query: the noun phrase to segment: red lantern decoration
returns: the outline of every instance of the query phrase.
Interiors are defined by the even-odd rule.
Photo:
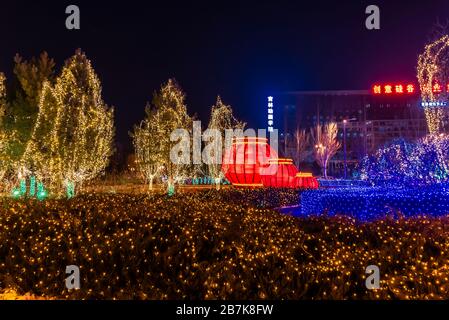
[[[228,180],[236,187],[262,187],[261,172],[262,169],[269,167],[269,159],[273,158],[277,158],[277,153],[271,148],[267,142],[267,138],[247,137],[237,137],[233,139],[232,147],[225,151],[222,164],[222,170]]]
[[[264,169],[261,176],[264,187],[285,188],[297,188],[297,182],[296,175],[298,171],[296,167],[293,163],[293,159],[285,159],[280,158],[276,159],[269,159],[270,166]]]
[[[316,178],[310,173],[303,173],[301,172],[296,174],[297,183],[297,187],[299,188],[308,189],[318,189],[319,185],[319,184]]]

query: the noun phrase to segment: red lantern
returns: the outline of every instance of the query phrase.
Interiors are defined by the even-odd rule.
[[[269,159],[270,166],[262,171],[262,176],[261,176],[264,187],[285,188],[297,188],[297,182],[296,175],[298,171],[296,167],[293,163],[293,159],[285,159],[280,158],[276,159]]]
[[[308,189],[318,189],[319,185],[317,179],[310,173],[303,173],[301,172],[296,174],[297,183],[297,187],[299,188]]]
[[[228,180],[236,187],[263,187],[260,174],[262,169],[269,167],[269,158],[277,158],[277,153],[271,148],[267,142],[267,138],[247,137],[235,137],[233,141],[231,148],[226,151],[224,157],[223,157],[222,170]]]

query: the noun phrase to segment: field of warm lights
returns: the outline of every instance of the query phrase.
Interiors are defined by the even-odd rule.
[[[272,208],[297,202],[298,194],[293,191],[240,191],[230,189],[219,191],[213,190],[175,194],[172,198],[161,194],[152,195],[101,194],[81,195],[70,200],[20,201],[7,198],[0,199],[0,297],[6,299],[18,296],[63,299],[373,299],[449,299],[449,217],[432,218],[421,216],[410,218],[390,218],[362,223],[345,216],[298,218],[279,213]],[[368,291],[365,286],[365,267],[373,264],[379,266],[381,274],[381,289]],[[81,289],[69,291],[65,289],[66,265],[79,265],[81,274]]]

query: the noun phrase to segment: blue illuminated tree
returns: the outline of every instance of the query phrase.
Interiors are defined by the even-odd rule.
[[[449,182],[449,135],[430,135],[421,139],[414,143],[410,143],[403,140],[397,140],[380,149],[373,155],[365,158],[360,165],[361,179],[369,181],[374,185],[389,185],[418,186]]]

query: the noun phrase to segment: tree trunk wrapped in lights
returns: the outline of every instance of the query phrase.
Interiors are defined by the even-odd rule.
[[[448,90],[449,78],[449,36],[445,35],[426,46],[424,52],[420,55],[418,60],[417,75],[420,87],[423,102],[449,102],[449,94]],[[448,118],[447,106],[426,106],[424,108],[429,131],[432,134],[437,134],[443,131],[445,122]]]
[[[146,111],[146,119],[142,121],[139,126],[135,126],[134,131],[131,135],[133,139],[133,141],[137,163],[137,168],[149,185],[149,189],[153,190],[153,180],[160,174],[163,167],[163,162],[164,158],[161,152],[164,137],[162,135],[164,132],[158,129],[161,124],[156,122],[160,119],[156,115],[156,109],[147,106]]]
[[[32,134],[39,110],[39,103],[43,87],[45,82],[49,82],[53,84],[55,79],[54,72],[55,63],[45,51],[37,58],[33,58],[29,60],[24,60],[18,53],[14,58],[15,65],[14,70],[15,79],[18,84],[14,93],[10,96],[14,97],[10,102],[7,113],[8,115],[5,126],[10,139],[8,146],[8,154],[11,160],[11,170],[14,174],[15,178],[22,176],[28,169],[22,166],[23,162],[21,161]]]
[[[167,185],[167,189],[169,193],[173,193],[175,184],[179,183],[189,176],[193,167],[190,160],[190,144],[191,146],[190,135],[188,141],[176,141],[173,137],[173,133],[177,130],[179,130],[191,133],[192,129],[192,118],[188,115],[185,103],[185,95],[174,79],[169,79],[154,96],[153,101],[154,113],[151,118],[154,123],[154,127],[156,131],[152,139],[158,139],[159,151],[162,166],[161,173],[165,177],[164,181]],[[173,161],[171,156],[177,153],[178,147],[181,152],[182,150],[184,155],[189,155],[187,161]]]
[[[315,144],[315,148],[314,152],[315,158],[320,167],[322,168],[324,177],[327,179],[327,169],[329,161],[336,153],[341,146],[340,142],[337,140],[338,128],[336,122],[330,122],[325,125],[324,128],[319,124],[315,127],[317,128],[311,130],[312,139]]]
[[[106,168],[112,151],[112,144],[114,131],[113,122],[113,110],[106,105],[102,99],[100,82],[85,54],[78,50],[66,63],[53,88],[48,82],[44,84],[39,105],[39,111],[30,142],[28,144],[23,159],[24,166],[31,169],[40,180],[49,181],[52,191],[61,194],[62,188],[66,188],[69,196],[73,195],[76,186],[96,177]]]
[[[5,83],[5,77],[3,73],[0,73],[0,182],[2,181],[9,165],[8,157],[7,154],[8,136],[4,129],[4,125],[3,120],[5,114],[6,108],[6,93],[5,86],[4,81]]]
[[[239,129],[243,130],[246,124],[237,120],[233,115],[232,107],[224,104],[218,95],[216,103],[212,108],[208,129],[213,130],[218,130],[222,136],[218,137],[211,137],[211,148],[207,148],[211,151],[209,155],[212,161],[208,165],[209,174],[212,178],[219,189],[220,183],[225,176],[222,170],[222,166],[221,161],[223,158],[226,146],[225,145],[225,130],[230,129],[232,130]],[[219,150],[222,154],[216,154],[214,153]],[[221,143],[221,145],[217,144]]]
[[[304,160],[306,156],[306,149],[309,144],[309,137],[306,132],[305,129],[301,129],[297,128],[294,135],[295,137],[295,144],[296,158],[295,156],[296,164],[297,168],[300,168],[300,165]]]

